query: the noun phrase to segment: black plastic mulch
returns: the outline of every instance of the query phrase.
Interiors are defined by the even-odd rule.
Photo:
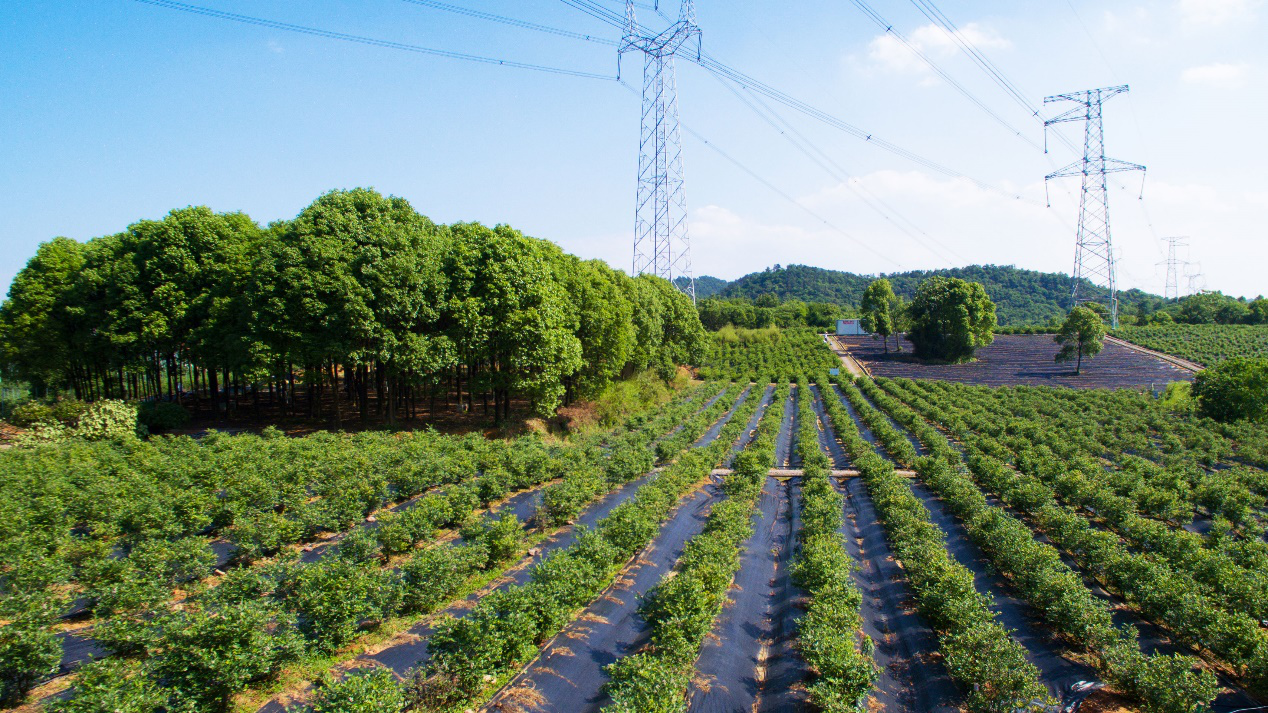
[[[819,433],[820,448],[827,454],[832,463],[832,467],[838,469],[848,468],[849,459],[842,445],[836,438],[831,428],[830,420],[826,412],[820,387],[812,384],[811,388],[814,398],[813,405],[816,414],[824,428]]]
[[[1054,357],[1059,348],[1051,335],[996,335],[992,344],[978,349],[976,361],[963,364],[926,364],[915,361],[911,342],[903,338],[904,352],[884,352],[880,342],[870,337],[841,337],[851,354],[876,376],[927,379],[992,386],[1025,385],[1041,385],[1077,388],[1140,388],[1163,385],[1172,381],[1191,381],[1194,375],[1159,358],[1113,343],[1105,343],[1103,351],[1094,358],[1084,360],[1081,374],[1075,377],[1073,364],[1055,362]]]
[[[796,533],[799,528],[798,485],[767,478],[758,505],[754,534],[744,543],[740,566],[727,602],[703,648],[697,663],[697,678],[689,693],[689,710],[713,713],[737,711],[753,712],[805,710],[805,692],[799,684],[806,679],[806,668],[793,646],[800,593],[793,585],[787,569],[795,556]]]
[[[779,468],[790,467],[795,457],[794,448],[797,421],[796,417],[797,409],[796,402],[797,386],[794,385],[791,389],[785,405],[784,414],[777,437],[776,444],[775,467]]]
[[[845,537],[847,550],[856,564],[852,575],[862,596],[860,611],[864,631],[875,643],[873,658],[880,670],[871,697],[885,712],[950,713],[959,709],[960,693],[941,661],[934,653],[938,650],[936,635],[916,610],[910,587],[890,548],[884,531],[862,477],[837,480],[834,485],[845,495],[844,519],[841,531]],[[838,390],[838,396],[854,419],[862,437],[869,443],[875,443],[875,437],[859,419],[848,402]]]
[[[768,385],[763,393],[762,398],[757,409],[746,426],[745,431],[737,441],[723,466],[730,468],[736,456],[746,448],[753,439],[757,427],[760,421],[772,404],[775,389],[774,385]]]
[[[701,531],[713,504],[722,494],[716,482],[688,496],[671,515],[651,544],[637,555],[633,563],[617,577],[616,581],[546,646],[539,656],[488,704],[490,710],[580,712],[598,710],[609,701],[602,688],[609,679],[602,669],[620,658],[635,653],[647,643],[648,630],[638,612],[642,599],[676,563],[688,540]]]

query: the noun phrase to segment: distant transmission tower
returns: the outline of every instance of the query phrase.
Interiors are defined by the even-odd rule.
[[[1186,274],[1188,282],[1188,294],[1193,295],[1205,291],[1205,280],[1203,275],[1200,271],[1200,265],[1197,265],[1197,272]]]
[[[1116,95],[1127,92],[1130,88],[1125,85],[1045,97],[1045,104],[1062,101],[1074,102],[1079,105],[1045,122],[1045,127],[1060,123],[1079,121],[1085,122],[1084,155],[1082,159],[1045,177],[1045,182],[1054,178],[1082,176],[1082,187],[1073,276],[1072,300],[1074,305],[1095,299],[1080,293],[1082,278],[1108,288],[1111,325],[1115,330],[1118,326],[1117,286],[1108,207],[1107,174],[1135,170],[1146,171],[1144,166],[1105,157],[1102,117],[1102,103]]]
[[[1179,268],[1182,263],[1177,256],[1177,247],[1184,247],[1188,245],[1184,241],[1185,237],[1169,237],[1164,239],[1168,242],[1168,254],[1165,263],[1167,267],[1167,273],[1164,297],[1168,300],[1176,300],[1180,297],[1179,290]]]
[[[699,54],[701,31],[696,22],[693,0],[682,0],[678,21],[657,35],[642,35],[636,21],[633,0],[626,0],[626,25],[619,52],[638,51],[645,55],[633,261],[633,274],[651,273],[673,282],[676,277],[686,278],[680,288],[695,301],[694,277],[692,271],[688,230],[683,159],[674,57],[694,36]]]

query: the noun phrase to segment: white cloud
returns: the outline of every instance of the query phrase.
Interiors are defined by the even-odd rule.
[[[815,213],[819,219],[785,202],[772,214],[753,207],[703,206],[692,211],[691,230],[695,274],[733,278],[777,264],[806,264],[865,274],[976,263],[1013,264],[1023,268],[1069,273],[1078,209],[1076,185],[1069,191],[1052,185],[1052,209],[1044,207],[1042,181],[1015,188],[1021,200],[984,189],[962,179],[950,179],[917,171],[882,170],[799,197],[799,203]],[[1139,287],[1159,294],[1164,285],[1156,263],[1164,257],[1156,232],[1190,236],[1190,259],[1199,262],[1210,283],[1232,293],[1254,295],[1264,291],[1257,260],[1239,260],[1231,256],[1255,254],[1262,236],[1252,227],[1266,196],[1262,190],[1225,191],[1216,186],[1150,180],[1146,189],[1148,216],[1136,201],[1137,186],[1111,190],[1115,245],[1123,288]],[[870,209],[858,192],[882,203],[891,220]]]
[[[926,63],[894,35],[887,33],[876,37],[869,43],[868,52],[869,68],[904,74],[927,74],[931,71]],[[908,35],[907,39],[912,46],[933,60],[942,60],[952,57],[960,50],[956,41],[939,27],[931,24],[919,27]],[[976,23],[969,23],[960,29],[960,33],[965,40],[981,50],[1011,48],[1012,43],[991,30]]]
[[[1221,88],[1238,88],[1244,85],[1250,68],[1247,64],[1214,63],[1206,65],[1192,67],[1184,70],[1181,74],[1181,80],[1186,83]]]
[[[1178,0],[1177,7],[1181,18],[1186,24],[1207,25],[1211,26],[1225,24],[1233,21],[1251,17],[1257,7],[1261,4],[1262,0]]]

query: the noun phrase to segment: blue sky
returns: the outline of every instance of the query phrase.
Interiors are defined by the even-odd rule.
[[[382,49],[203,17],[128,0],[25,0],[0,4],[0,287],[3,291],[40,242],[61,234],[83,241],[192,203],[246,212],[262,223],[293,216],[323,190],[364,185],[405,197],[434,220],[508,223],[578,254],[629,267],[639,100],[615,81],[568,77]],[[738,69],[875,134],[1001,190],[941,175],[785,109],[778,111],[838,168],[824,170],[751,112],[716,77],[684,61],[678,68],[682,120],[710,143],[685,137],[695,272],[730,278],[777,263],[802,263],[867,273],[980,262],[1068,272],[1073,256],[1076,183],[1053,184],[1047,209],[1042,176],[1078,157],[1056,141],[1049,156],[998,125],[846,1],[807,0],[794,3],[697,0],[705,50]],[[1268,115],[1268,53],[1262,41],[1268,4],[1261,0],[978,2],[942,0],[937,5],[1029,98],[1126,82],[1133,90],[1105,104],[1108,154],[1150,167],[1142,202],[1138,175],[1123,174],[1110,193],[1122,285],[1162,291],[1162,236],[1189,236],[1186,254],[1205,287],[1252,296],[1265,292],[1264,210],[1268,205],[1263,118]],[[398,42],[611,75],[617,66],[610,46],[499,25],[398,0],[191,0],[204,7]],[[907,0],[871,0],[871,6],[991,110],[1041,144],[1043,131]],[[557,0],[448,0],[465,7],[615,39],[616,31]],[[627,55],[622,74],[637,87],[642,63]],[[639,20],[664,24],[647,8]]]

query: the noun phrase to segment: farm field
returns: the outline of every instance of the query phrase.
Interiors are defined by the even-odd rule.
[[[1043,385],[1077,388],[1160,388],[1170,381],[1192,381],[1192,373],[1157,358],[1107,341],[1102,352],[1084,363],[1083,373],[1075,377],[1073,365],[1055,363],[1053,358],[1059,349],[1050,335],[996,335],[993,344],[979,349],[976,361],[963,364],[922,364],[913,359],[911,342],[903,340],[903,352],[896,352],[892,344],[887,355],[880,341],[867,337],[840,337],[842,342],[853,356],[867,368],[874,377],[917,378],[988,386]]]
[[[1162,352],[1208,366],[1213,366],[1226,359],[1233,357],[1268,357],[1268,325],[1174,324],[1142,327],[1127,326],[1115,331],[1114,336],[1149,349]]]
[[[48,668],[6,666],[6,686],[24,674],[36,687],[20,710],[237,711],[818,711],[1230,711],[1264,704],[1268,694],[1268,445],[1268,428],[1216,424],[1132,390],[981,386],[944,381],[826,376],[825,346],[798,338],[721,352],[734,379],[697,382],[610,430],[550,443],[531,435],[503,441],[435,434],[245,435],[27,447],[2,451],[7,596],[57,616],[25,615],[22,646],[57,648]]]

